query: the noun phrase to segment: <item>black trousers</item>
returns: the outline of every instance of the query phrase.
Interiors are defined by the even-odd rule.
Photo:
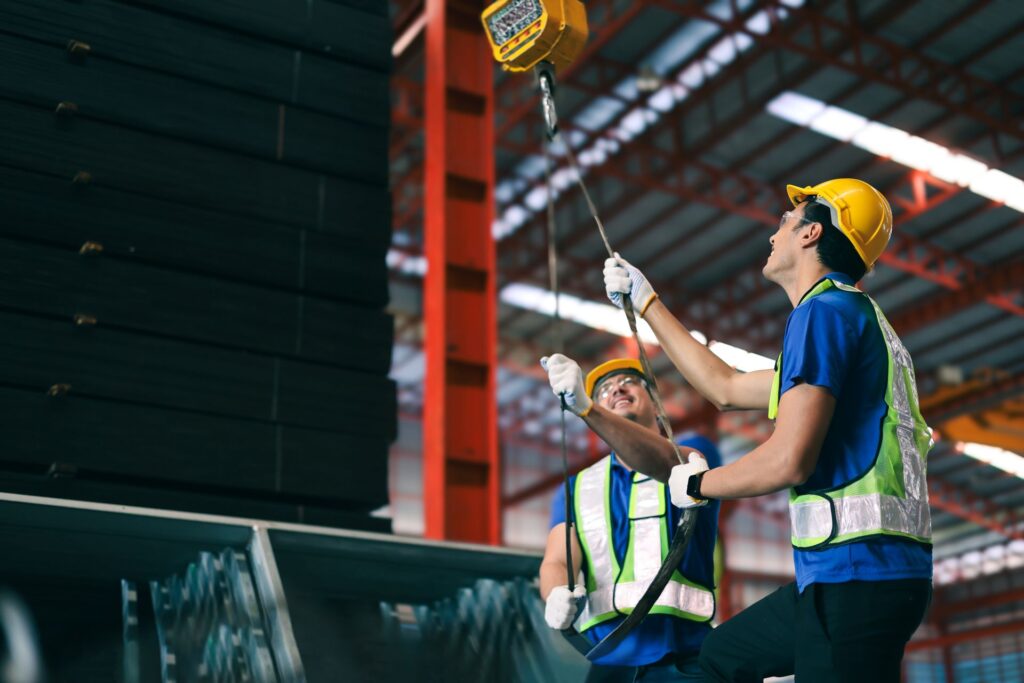
[[[783,587],[736,615],[714,630],[704,641],[700,656],[701,667],[711,681],[742,683],[761,682],[766,676],[783,676],[795,674],[797,682],[814,683],[898,683],[905,645],[921,622],[931,599],[931,581],[922,579],[832,584],[812,584],[801,594],[793,583]]]

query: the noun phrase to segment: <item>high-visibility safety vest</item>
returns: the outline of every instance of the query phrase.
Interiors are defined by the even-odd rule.
[[[577,474],[573,499],[578,534],[586,563],[586,579],[587,601],[576,622],[578,631],[582,632],[600,623],[630,613],[643,595],[667,555],[670,541],[666,486],[634,471],[629,500],[629,536],[626,554],[621,567],[615,554],[612,532],[610,493],[611,483],[611,456],[606,457]],[[715,600],[711,590],[685,578],[676,570],[651,610],[650,614],[664,614],[701,622],[709,621],[714,616]]]
[[[878,536],[899,536],[925,543],[931,543],[931,523],[926,480],[926,458],[932,444],[931,433],[920,412],[913,366],[909,354],[877,304],[857,288],[826,278],[812,289],[800,303],[811,299],[834,287],[867,298],[871,303],[887,349],[888,367],[885,396],[886,413],[882,419],[880,444],[872,466],[859,478],[831,488],[802,494],[791,488],[789,499],[792,545],[799,549],[822,548]],[[780,398],[782,356],[779,355],[770,397],[769,418],[775,419]]]

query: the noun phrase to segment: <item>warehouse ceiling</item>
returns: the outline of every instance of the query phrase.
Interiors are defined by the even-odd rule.
[[[787,204],[784,187],[846,176],[867,179],[891,198],[895,215],[894,239],[880,264],[860,285],[880,303],[915,359],[923,411],[939,437],[930,465],[936,539],[958,552],[1024,533],[1015,512],[1024,502],[1024,482],[1001,453],[960,445],[973,442],[1024,454],[1024,22],[1024,5],[1011,1],[734,1],[698,2],[590,0],[587,4],[591,33],[586,49],[571,69],[560,75],[558,98],[563,134],[573,145],[616,250],[645,271],[670,309],[708,339],[771,358],[777,354],[789,306],[786,296],[759,275],[769,249],[768,238]],[[496,79],[497,213],[500,307],[499,419],[507,458],[521,448],[548,453],[554,445],[557,411],[536,361],[557,339],[550,316],[532,309],[548,286],[541,118],[531,77],[501,73]],[[395,239],[392,254],[392,306],[399,318],[392,376],[399,381],[402,414],[415,416],[420,406],[422,324],[419,312],[422,233],[422,36],[416,32],[423,3],[392,0],[397,39],[393,97],[392,170]],[[585,301],[603,302],[603,247],[558,145],[554,147],[562,292]],[[566,351],[587,367],[630,348],[626,339],[580,322],[562,322]],[[707,413],[656,348],[651,351],[680,426],[707,419]],[[717,420],[729,451],[742,453],[770,433],[762,418],[738,413]],[[579,424],[570,434],[581,464],[599,452]],[[524,491],[505,492],[519,503]],[[526,495],[543,492],[536,482]]]

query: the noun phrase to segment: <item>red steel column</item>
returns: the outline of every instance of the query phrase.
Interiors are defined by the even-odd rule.
[[[479,19],[480,5],[466,0],[427,0],[425,83],[425,254],[428,266],[424,284],[425,353],[426,363],[423,427],[425,535],[429,538],[499,544],[501,536],[496,398],[496,254],[491,229],[494,213],[493,62]]]

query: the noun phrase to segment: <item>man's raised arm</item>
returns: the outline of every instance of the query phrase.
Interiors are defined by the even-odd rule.
[[[721,410],[752,409],[768,409],[773,372],[766,370],[743,373],[732,368],[693,337],[688,329],[669,312],[640,271],[617,255],[605,261],[604,276],[607,294],[612,302],[621,308],[624,292],[629,294],[636,310],[650,325],[665,352],[684,378],[703,396]]]

